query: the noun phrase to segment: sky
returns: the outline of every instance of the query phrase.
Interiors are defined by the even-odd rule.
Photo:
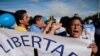
[[[99,2],[99,0],[0,0],[0,10],[11,11],[9,12],[14,12],[18,10],[24,9],[27,10],[27,11],[29,15],[29,16],[42,15],[46,17],[52,16],[53,15],[56,19],[60,19],[60,17],[65,16],[69,16],[70,17],[74,15],[76,12],[80,17],[84,18],[90,15],[92,15],[98,12],[99,8],[100,3],[99,5],[100,0]]]

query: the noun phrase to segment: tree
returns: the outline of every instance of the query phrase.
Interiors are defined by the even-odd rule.
[[[50,16],[49,20],[55,21],[53,22],[56,23],[56,18],[55,20],[54,16]]]
[[[100,22],[100,12],[89,16],[84,19],[84,22],[86,22],[90,19],[93,20],[93,23],[97,23]]]

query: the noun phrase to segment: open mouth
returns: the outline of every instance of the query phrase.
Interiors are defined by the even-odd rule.
[[[79,33],[79,31],[78,30],[74,30],[74,33]]]

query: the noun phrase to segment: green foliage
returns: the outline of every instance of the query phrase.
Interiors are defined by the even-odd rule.
[[[90,19],[93,20],[94,23],[96,23],[100,21],[100,12],[89,16],[84,19],[84,22],[86,22]]]
[[[55,20],[54,16],[50,16],[49,20],[55,21],[53,22],[56,23],[56,18]]]
[[[33,17],[31,16],[28,18],[33,19]]]

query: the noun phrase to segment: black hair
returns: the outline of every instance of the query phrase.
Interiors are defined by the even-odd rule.
[[[70,18],[67,16],[63,16],[65,17],[61,17],[60,22],[61,24],[62,22],[62,27],[66,27],[64,28],[68,27]]]
[[[28,12],[25,10],[19,10],[15,12],[16,22],[18,26],[20,23],[19,19],[20,20],[23,20],[23,14]]]
[[[36,15],[36,17],[35,15],[33,19],[32,17],[31,24],[36,24],[36,21],[40,20],[43,16],[40,15]]]
[[[83,22],[81,18],[76,16],[75,16],[71,18],[70,21],[70,25],[71,25],[73,21],[77,19],[78,20],[82,23],[80,24],[83,24]]]

